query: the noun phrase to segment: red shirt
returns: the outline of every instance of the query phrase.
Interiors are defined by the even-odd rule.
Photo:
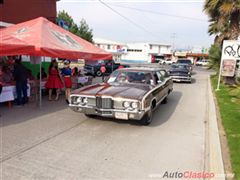
[[[103,74],[104,72],[105,74],[106,70],[105,66],[101,66],[100,70]]]

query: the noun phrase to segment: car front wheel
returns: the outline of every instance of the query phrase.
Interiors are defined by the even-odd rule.
[[[150,109],[143,117],[140,121],[141,124],[146,126],[150,124],[152,121],[152,109]]]
[[[102,76],[102,74],[100,70],[96,72],[96,74],[98,77]]]

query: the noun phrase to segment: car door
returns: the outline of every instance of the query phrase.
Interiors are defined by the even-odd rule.
[[[153,93],[153,94],[157,101],[157,104],[164,96],[164,90],[163,81],[163,77],[160,72],[156,71],[157,72],[153,72],[153,75],[155,83],[156,84],[155,89]]]
[[[170,79],[168,73],[164,70],[160,70],[160,74],[161,74],[163,79],[163,83],[164,91],[163,89],[164,95],[162,96],[166,96],[168,93],[169,89]]]

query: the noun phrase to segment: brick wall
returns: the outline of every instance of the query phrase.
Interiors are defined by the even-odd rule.
[[[0,21],[16,24],[22,22],[36,18],[41,16],[46,18],[52,21],[53,22],[55,22],[56,18],[56,0],[0,0],[0,2],[2,1],[3,3],[0,3]]]

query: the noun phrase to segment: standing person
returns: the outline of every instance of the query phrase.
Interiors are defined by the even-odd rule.
[[[64,87],[63,82],[62,84],[61,78],[59,72],[58,65],[56,61],[57,60],[52,60],[52,61],[49,67],[48,74],[48,79],[45,85],[46,88],[49,89],[49,101],[52,101],[52,93],[53,89],[56,89],[56,96],[55,100],[58,100],[59,99],[60,89]]]
[[[78,67],[74,67],[73,70],[73,71],[72,75],[75,76],[79,76],[79,72]]]
[[[71,91],[72,85],[71,74],[72,76],[72,71],[70,67],[70,62],[69,60],[65,60],[64,63],[64,67],[61,72],[62,75],[64,80],[65,90],[65,96],[67,104],[69,104],[69,99]]]
[[[27,103],[27,80],[28,76],[27,69],[22,65],[21,60],[21,55],[19,58],[15,60],[14,69],[13,75],[16,82],[17,101],[17,104],[18,106],[23,105],[26,103]]]
[[[104,76],[105,77],[106,68],[104,64],[102,64],[100,70],[102,74],[102,82],[104,82],[104,78],[105,80]]]

